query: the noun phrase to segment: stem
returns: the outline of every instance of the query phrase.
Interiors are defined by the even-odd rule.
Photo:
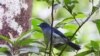
[[[61,51],[59,55],[57,56],[61,56],[63,52],[67,46],[67,44]]]
[[[76,20],[76,17],[71,12],[69,12],[73,17],[77,24],[80,26],[79,22]],[[67,8],[68,6],[66,5],[62,7],[65,8],[67,10],[69,9]],[[60,1],[59,0],[56,0],[60,4]],[[66,7],[67,6],[67,7]]]
[[[52,52],[51,54],[52,50],[52,44],[53,40],[52,42],[53,39],[53,35],[52,37],[53,33],[53,28],[52,30],[54,18],[53,14],[53,10],[54,6],[53,8],[54,2],[54,0],[52,0],[52,9],[51,16],[52,20],[51,25],[51,33],[50,44],[49,56],[52,56]]]
[[[91,13],[87,18],[76,30],[71,39],[73,38],[83,25],[89,20],[93,13],[91,11]]]
[[[73,14],[73,17],[77,24],[80,26],[80,25],[75,16]]]

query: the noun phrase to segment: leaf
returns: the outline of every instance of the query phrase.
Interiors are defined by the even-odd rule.
[[[72,32],[75,32],[78,27],[77,25],[73,24],[66,24],[63,28],[68,30]]]
[[[30,30],[26,32],[21,34],[21,36],[16,40],[22,40],[26,38],[30,38],[28,37],[30,36],[34,33],[32,32],[36,32],[34,31]]]
[[[61,21],[57,24],[56,24],[55,28],[56,26],[56,28],[62,26],[60,25],[64,25],[72,21],[73,19],[74,21],[73,17],[69,17],[67,18],[66,18]]]
[[[65,4],[67,4],[71,2],[71,0],[64,0]]]
[[[87,16],[83,13],[77,13],[75,17],[78,18],[85,18]]]
[[[14,43],[15,46],[16,44],[24,39],[29,38],[29,36],[31,36],[34,31],[30,30],[28,31],[23,33],[18,37],[17,38],[17,39]]]
[[[9,50],[5,47],[0,47],[0,52],[5,52]]]
[[[100,49],[99,42],[97,41],[91,41],[91,45],[94,50],[97,51]]]
[[[79,2],[76,0],[65,0],[63,1],[67,4],[71,4],[74,3],[74,4]]]
[[[92,53],[94,51],[90,50],[88,50],[83,52],[82,52],[75,55],[76,56],[86,56],[88,54]]]
[[[84,46],[88,49],[91,49],[91,43],[88,43]]]
[[[18,42],[16,43],[20,46],[25,46],[29,45],[29,44],[34,42],[34,39],[27,38],[29,39],[25,39]]]
[[[14,43],[10,40],[8,40],[10,39],[4,36],[0,35],[0,38],[8,42],[9,43],[13,44]]]
[[[67,6],[67,9],[71,14],[73,9],[74,8],[76,3],[78,3],[78,1],[76,0],[64,0],[65,6],[66,8]]]
[[[45,21],[39,18],[36,18],[31,20],[32,25],[32,29],[35,30],[40,30],[40,27],[38,25],[42,22],[43,22]]]
[[[39,24],[44,21],[45,20],[43,20],[40,18],[35,18],[31,20],[31,22],[33,26],[37,26]]]
[[[79,3],[77,2],[79,1],[76,0],[72,1],[72,3]]]
[[[100,34],[100,19],[96,19],[98,20],[93,21],[96,25],[98,29],[98,30]]]
[[[43,38],[43,33],[41,32],[36,32],[31,36],[35,38],[33,39],[39,39]]]

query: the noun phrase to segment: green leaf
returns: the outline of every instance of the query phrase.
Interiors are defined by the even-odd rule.
[[[31,30],[28,31],[23,33],[18,37],[17,38],[16,42],[15,43],[15,44],[20,41],[21,41],[26,38],[30,36],[31,36],[32,32],[35,32]]]
[[[0,39],[2,39],[8,42],[9,43],[13,44],[14,43],[10,40],[8,39],[10,38],[0,35]]]
[[[72,21],[73,19],[74,21],[73,17],[67,17],[69,18],[65,18],[62,22],[62,23],[66,23],[67,21],[67,23]]]
[[[65,4],[70,4],[74,3],[74,4],[79,2],[76,0],[64,0]]]
[[[43,37],[43,33],[41,32],[36,32],[31,36],[35,38],[33,39],[41,39]]]
[[[44,21],[45,20],[43,20],[40,18],[35,18],[31,20],[31,22],[33,26],[37,26],[39,24]]]
[[[76,0],[64,0],[65,6],[66,8],[67,6],[67,9],[71,14],[73,9],[74,8],[76,3],[78,3],[78,1]]]
[[[61,21],[57,24],[56,25],[55,27],[57,28],[62,26],[63,25],[64,25],[72,21],[73,19],[74,21],[73,17],[70,17],[66,18]]]
[[[82,52],[75,55],[76,56],[85,56],[93,52],[92,50],[88,50],[83,52]]]
[[[67,30],[67,32],[65,32],[65,35],[68,36],[72,36],[74,32],[75,32],[78,27],[78,25],[72,24],[67,24],[62,27],[62,28]]]
[[[0,47],[0,52],[5,52],[9,50],[5,47]]]
[[[88,43],[84,46],[88,49],[91,49],[91,43]]]
[[[100,19],[96,19],[98,20],[93,21],[96,25],[98,29],[98,30],[100,34]]]
[[[29,44],[34,42],[34,39],[33,39],[27,38],[29,39],[25,39],[23,40],[18,42],[17,44],[20,46],[25,46],[29,45]]]
[[[97,41],[91,41],[91,45],[94,50],[97,51],[100,49],[99,42]]]
[[[77,13],[75,17],[78,18],[85,18],[87,16],[83,13],[78,13],[78,15]]]
[[[72,24],[66,24],[63,28],[68,30],[72,32],[75,32],[78,27],[78,25]]]
[[[64,0],[65,4],[67,4],[71,2],[71,0]]]
[[[77,2],[79,1],[76,0],[72,1],[72,3],[79,3]]]
[[[36,30],[40,30],[40,27],[38,26],[41,22],[45,22],[43,20],[39,18],[34,18],[36,19],[32,19],[31,24],[32,22],[32,29]]]

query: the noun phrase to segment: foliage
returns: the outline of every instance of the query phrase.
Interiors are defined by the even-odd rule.
[[[31,55],[32,56],[36,55],[38,56],[49,55],[49,51],[50,47],[46,48],[47,47],[43,39],[43,33],[38,25],[42,22],[46,22],[50,24],[52,19],[50,15],[48,10],[47,14],[49,14],[49,16],[46,17],[48,18],[42,18],[37,15],[34,14],[34,10],[36,14],[36,12],[34,7],[38,7],[36,6],[34,6],[34,4],[39,2],[40,3],[44,3],[44,2],[49,5],[39,5],[42,6],[46,6],[48,9],[52,7],[52,6],[54,7],[53,11],[54,9],[54,18],[53,23],[54,21],[54,27],[61,31],[66,36],[72,41],[77,44],[83,47],[78,51],[73,50],[72,48],[66,45],[61,45],[63,46],[59,47],[59,44],[57,48],[52,47],[54,48],[53,49],[52,56],[72,56],[70,55],[75,56],[89,56],[93,55],[96,56],[100,56],[100,40],[91,40],[91,38],[87,38],[89,37],[83,34],[89,31],[88,30],[84,30],[84,32],[82,32],[83,28],[86,27],[90,27],[92,26],[87,26],[84,24],[91,22],[95,24],[96,24],[98,33],[100,36],[100,19],[94,18],[93,17],[94,13],[95,15],[99,8],[99,7],[94,5],[94,1],[93,0],[89,1],[91,0],[85,0],[87,1],[84,0],[54,0],[54,4],[52,5],[52,0],[38,0],[34,1],[33,6],[33,12],[31,22],[31,30],[27,31],[29,32],[23,33],[18,37],[14,40],[12,37],[12,35],[10,39],[4,36],[0,35],[0,38],[8,42],[7,47],[4,47],[4,46],[0,48],[0,52],[6,53],[6,54],[10,53],[10,55],[12,55],[16,53],[16,52],[20,52],[19,55],[25,53],[23,54],[27,53]],[[86,7],[85,7],[80,3],[86,3]],[[87,9],[90,5],[91,2],[91,5],[92,3],[91,8]],[[38,12],[37,13],[37,14],[42,13],[42,11]],[[83,40],[81,42],[80,38],[81,39]],[[82,42],[83,41],[84,42],[86,43],[82,43]],[[93,20],[91,19],[92,17],[93,19]],[[83,39],[84,37],[85,39],[85,40]],[[87,39],[89,40],[87,42]],[[85,2],[84,2],[82,1],[86,1]],[[98,3],[97,5],[99,5]],[[84,11],[85,10],[87,11]],[[88,11],[90,12],[87,12]],[[85,13],[86,12],[88,13]],[[94,37],[95,39],[95,36]],[[64,48],[65,47],[67,48]]]
[[[12,56],[15,55],[19,55],[32,52],[33,53],[38,53],[39,51],[38,47],[33,45],[32,43],[40,44],[38,43],[37,42],[37,41],[31,38],[31,34],[32,35],[34,31],[32,30],[31,30],[27,32],[20,35],[20,36],[15,39],[14,40],[14,36],[13,39],[10,35],[11,39],[10,39],[7,37],[0,35],[0,38],[4,40],[5,42],[6,40],[8,44],[6,44],[5,48],[3,44],[2,47],[1,45],[0,52],[3,52],[7,54],[8,55]],[[32,44],[32,45],[31,46],[31,44]],[[26,51],[26,49],[27,49],[27,50]],[[8,53],[9,53],[10,54],[8,54]]]
[[[96,25],[98,29],[98,30],[100,34],[100,24],[99,26],[100,22],[100,19],[93,21]]]

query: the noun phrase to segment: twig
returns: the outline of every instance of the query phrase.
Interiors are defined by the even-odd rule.
[[[61,56],[63,52],[67,46],[67,44],[61,51],[59,55],[57,56]]]
[[[69,13],[72,15],[77,24],[80,26],[79,22],[76,20],[76,17],[70,11]],[[69,9],[67,8],[68,6],[66,5],[66,6],[63,6],[63,8],[65,8],[67,10]],[[60,4],[60,1],[59,0],[56,0]],[[66,7],[67,6],[67,7]]]
[[[80,24],[77,20],[75,16],[73,14],[73,17],[77,24],[80,26]]]
[[[91,12],[89,16],[87,18],[76,30],[74,34],[73,33],[71,40],[73,38],[83,25],[89,20],[93,13]]]
[[[53,41],[53,37],[52,34],[53,36],[53,31],[52,26],[53,28],[53,23],[54,19],[53,12],[54,6],[53,8],[54,2],[54,0],[52,0],[52,9],[51,16],[52,20],[51,25],[51,33],[50,44],[49,56],[52,56],[52,52],[51,54],[52,50],[52,41],[53,43],[52,39]]]

